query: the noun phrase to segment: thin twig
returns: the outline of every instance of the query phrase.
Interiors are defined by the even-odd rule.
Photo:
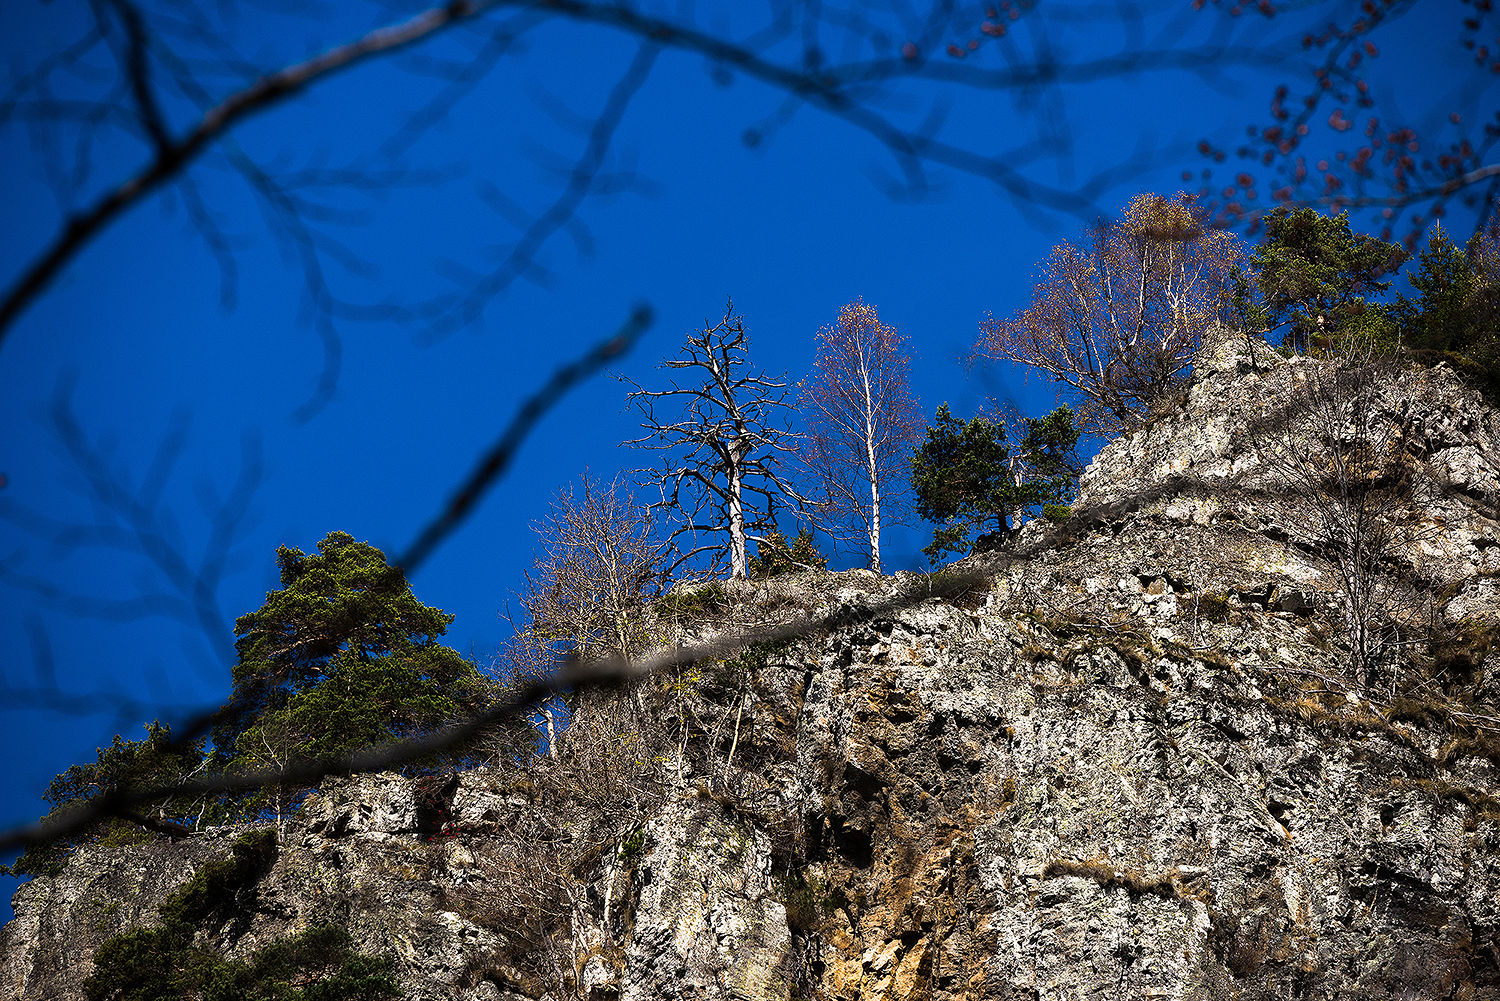
[[[228,97],[209,110],[181,140],[158,143],[157,154],[147,167],[96,201],[92,207],[69,218],[50,246],[29,266],[0,302],[0,342],[22,312],[42,293],[79,251],[119,215],[186,168],[223,134],[243,120],[277,104],[316,82],[379,55],[403,49],[490,8],[495,0],[453,0],[443,6],[432,8],[401,24],[371,32],[361,38],[261,78],[255,84]]]
[[[641,304],[613,336],[597,345],[586,355],[558,369],[543,387],[525,402],[502,434],[450,500],[442,513],[430,523],[397,562],[410,577],[432,552],[471,512],[475,505],[509,464],[537,421],[572,387],[630,350],[655,319],[650,305]]]

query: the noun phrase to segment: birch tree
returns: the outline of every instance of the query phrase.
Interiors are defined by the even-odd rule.
[[[762,542],[775,527],[774,502],[779,495],[803,503],[779,470],[781,456],[794,452],[797,436],[783,424],[791,411],[787,383],[747,369],[747,333],[730,300],[723,319],[688,335],[680,357],[666,360],[663,367],[680,375],[667,390],[647,390],[637,385],[627,398],[640,411],[646,435],[623,443],[664,453],[661,467],[642,471],[644,484],[660,489],[660,499],[650,507],[674,512],[680,524],[667,536],[677,555],[668,572],[692,558],[708,555],[715,569],[727,562],[734,578],[748,577],[747,542]],[[679,540],[689,538],[686,550]]]
[[[881,573],[881,527],[900,523],[907,510],[907,474],[910,453],[920,441],[921,417],[909,384],[909,355],[897,328],[880,322],[877,307],[859,298],[841,308],[837,322],[818,331],[814,373],[801,386],[801,407],[809,432],[803,457],[815,485],[811,506],[821,529],[837,540],[859,542],[868,549],[870,569]]]
[[[1226,313],[1233,295],[1235,268],[1244,262],[1243,242],[1233,234],[1207,228],[1189,197],[1136,196],[1118,223],[1093,226],[1083,247],[1064,242],[1054,248],[1029,306],[1012,319],[984,321],[976,355],[1036,367],[1067,387],[1078,402],[1079,425],[1084,431],[1112,434],[1138,426],[1185,374],[1207,324]]]

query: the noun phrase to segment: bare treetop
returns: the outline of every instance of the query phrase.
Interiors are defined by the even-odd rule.
[[[557,494],[547,519],[533,526],[542,548],[520,601],[529,618],[522,629],[545,650],[538,664],[545,672],[558,654],[584,659],[633,658],[647,645],[638,613],[661,582],[661,546],[655,539],[650,510],[637,506],[634,496],[618,478],[606,484],[584,473],[579,491],[570,485]]]
[[[748,573],[747,541],[760,541],[775,525],[775,499],[779,494],[801,504],[801,499],[779,471],[779,455],[794,452],[798,436],[776,421],[789,417],[788,384],[747,368],[747,337],[742,318],[735,314],[731,300],[722,319],[688,335],[680,357],[664,361],[663,368],[703,380],[695,385],[673,379],[670,390],[647,390],[638,386],[627,397],[640,411],[647,434],[624,443],[665,453],[662,466],[642,471],[643,482],[659,488],[661,497],[651,507],[675,511],[680,522],[669,537],[678,554],[672,569],[699,555],[711,556],[715,568],[727,561],[734,576],[744,578]],[[658,406],[681,408],[672,417],[658,417]],[[694,541],[685,551],[676,541],[685,535]]]
[[[921,417],[909,383],[910,355],[897,328],[881,322],[876,307],[859,299],[841,308],[837,322],[819,330],[814,374],[801,386],[802,407],[810,430],[804,457],[815,485],[815,508],[820,528],[837,539],[860,542],[868,551],[871,569],[881,572],[881,527],[900,523],[904,512],[904,485],[912,451],[920,442]]]
[[[1236,266],[1244,261],[1243,243],[1231,233],[1207,228],[1191,198],[1142,195],[1133,200],[1119,222],[1092,226],[1082,246],[1065,242],[1054,247],[1030,305],[1010,320],[986,320],[976,350],[977,355],[1033,366],[1064,385],[1079,402],[1079,425],[1085,430],[1110,434],[1137,426],[1186,371],[1206,326],[1228,307]]]

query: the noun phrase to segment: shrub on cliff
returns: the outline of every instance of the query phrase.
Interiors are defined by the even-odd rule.
[[[817,548],[811,529],[803,528],[798,533],[794,541],[789,544],[781,532],[772,529],[758,545],[757,554],[748,560],[748,573],[751,579],[763,579],[805,569],[826,570],[828,559]]]
[[[50,782],[42,798],[53,806],[48,818],[57,817],[99,796],[138,789],[168,787],[200,766],[204,758],[204,741],[174,745],[169,726],[156,721],[146,726],[147,738],[128,742],[117,734],[110,746],[98,749],[96,762],[73,766]],[[223,804],[213,798],[166,795],[119,816],[93,825],[78,834],[30,844],[14,864],[0,870],[16,876],[56,875],[73,849],[83,843],[125,843],[148,836],[147,830],[171,831],[201,818],[214,823],[223,818]]]
[[[225,960],[196,942],[197,934],[215,918],[221,920],[239,906],[239,898],[274,861],[278,850],[275,831],[263,830],[241,837],[227,857],[209,862],[158,908],[159,926],[125,931],[106,940],[94,956],[94,971],[82,984],[87,1001],[157,1001],[164,998],[199,998],[205,1001],[369,1001],[402,998],[404,993],[391,975],[395,958],[366,956],[355,952],[349,932],[331,924],[313,924],[291,937],[274,941],[242,959]]]

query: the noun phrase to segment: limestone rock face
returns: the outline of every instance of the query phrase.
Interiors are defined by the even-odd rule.
[[[382,774],[329,782],[285,823],[275,864],[239,898],[235,920],[199,931],[204,943],[237,957],[319,920],[349,927],[360,950],[393,954],[409,999],[867,999],[937,999],[1500,998],[1500,652],[1490,654],[1486,625],[1500,613],[1495,413],[1444,369],[1395,373],[1373,419],[1405,426],[1415,505],[1392,516],[1421,527],[1422,547],[1386,554],[1379,584],[1402,601],[1362,685],[1349,672],[1348,619],[1319,529],[1276,486],[1251,436],[1261,416],[1317,361],[1289,360],[1225,337],[1206,348],[1180,410],[1110,444],[1091,465],[1069,525],[1028,525],[1012,550],[968,559],[984,578],[956,593],[918,575],[826,574],[724,590],[747,617],[844,610],[836,626],[609,695],[583,711],[559,761],[477,768],[444,783]],[[17,920],[0,932],[0,997],[76,999],[104,937],[154,920],[155,906],[238,834],[227,829],[184,841],[81,850],[58,877],[34,879],[15,895]]]

